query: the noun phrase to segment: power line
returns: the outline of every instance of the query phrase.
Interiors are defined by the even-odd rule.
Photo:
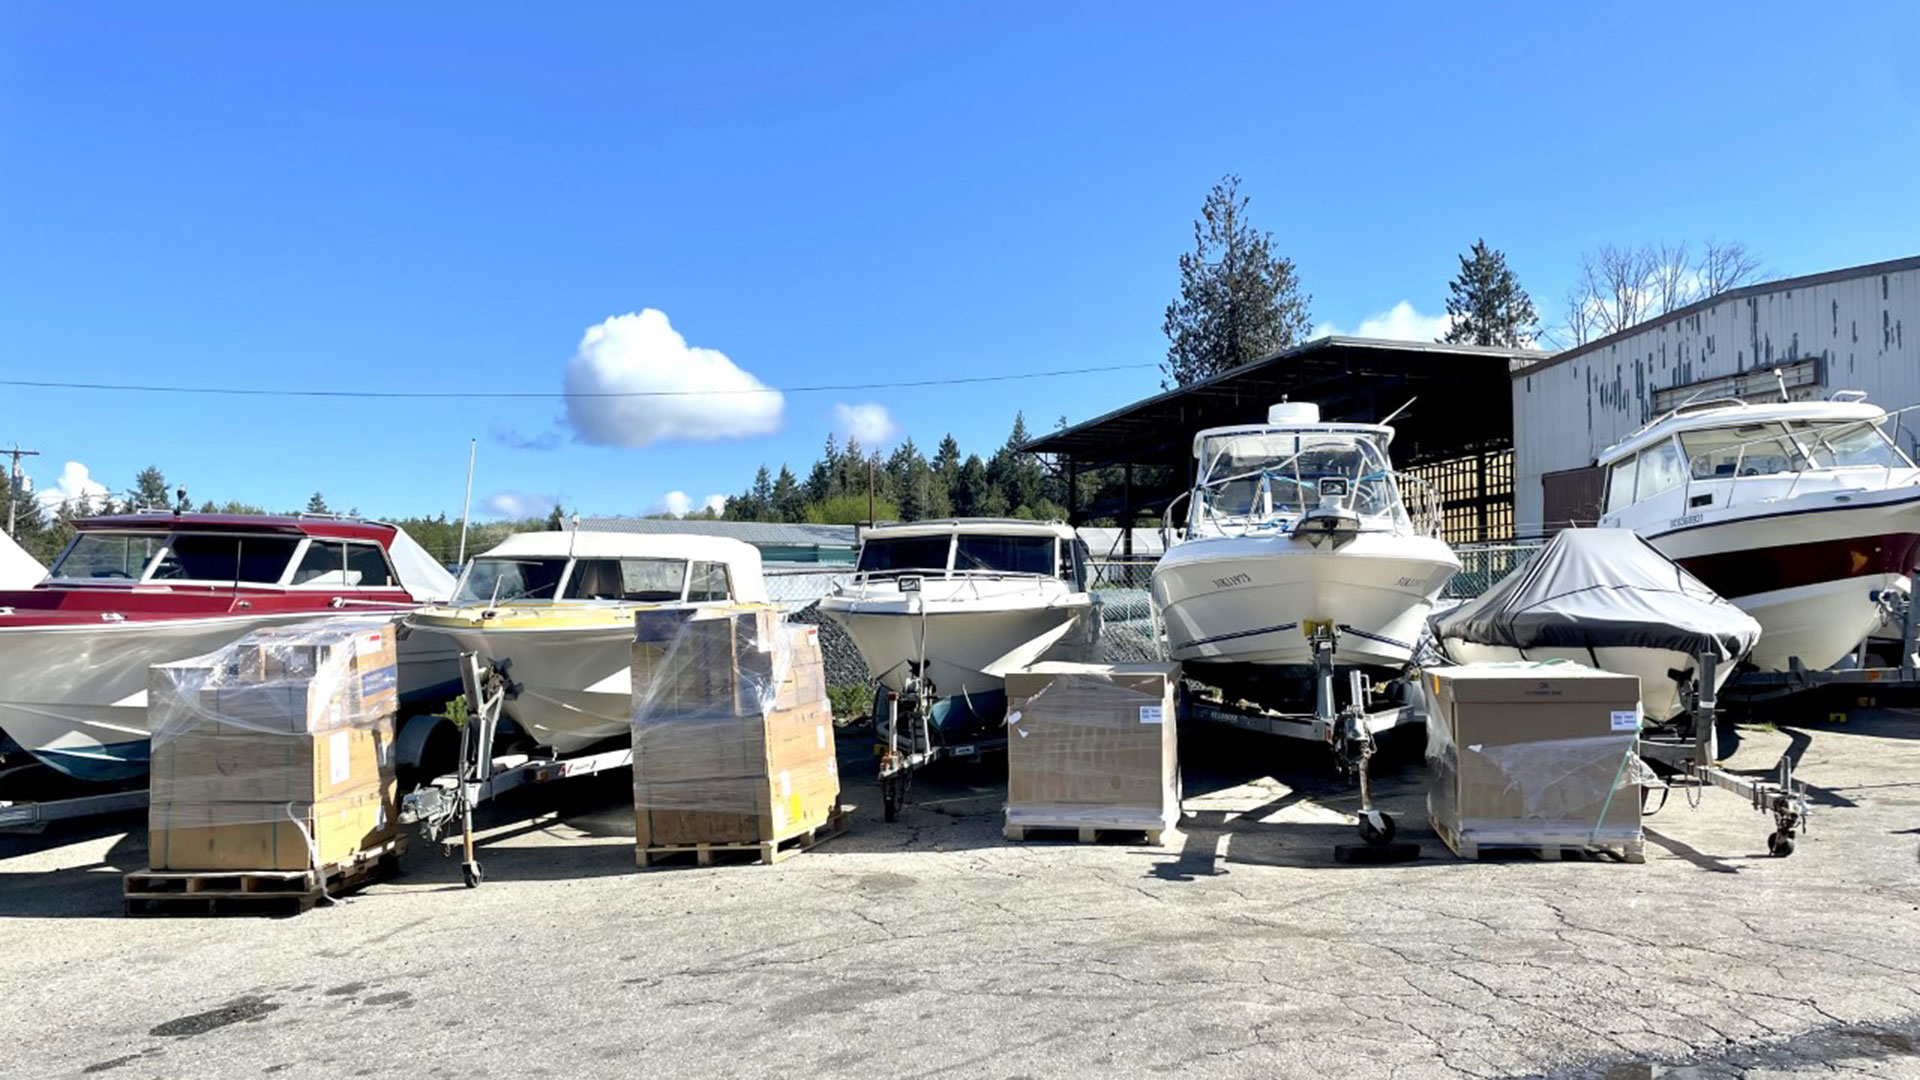
[[[1149,362],[1058,370],[908,381],[704,390],[603,391],[583,392],[553,391],[383,391],[182,386],[3,379],[0,386],[28,388],[200,395],[367,399],[503,399],[630,398],[698,396],[713,394],[815,393],[937,387],[1104,373],[1157,367]]]
[[[9,452],[12,461],[8,479],[7,522],[6,531],[9,536],[14,535],[16,530],[16,510],[22,478],[20,459],[25,456],[39,456],[40,452],[36,450],[23,450],[16,441]]]

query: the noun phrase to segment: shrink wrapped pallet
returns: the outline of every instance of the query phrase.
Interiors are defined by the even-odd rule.
[[[648,850],[696,845],[743,846],[774,844],[824,827],[836,812],[840,790],[831,713],[826,698],[824,664],[815,627],[787,623],[778,609],[759,604],[704,609],[643,611],[637,615],[633,660],[633,775],[639,865],[649,865]]]
[[[1073,829],[1147,832],[1155,839],[1176,825],[1179,815],[1179,784],[1175,698],[1180,666],[1166,663],[1084,664],[1048,662],[1007,674],[1009,740],[1006,821],[1008,834],[1018,839],[1027,829]]]
[[[395,781],[392,750],[397,699],[396,637],[390,620],[354,618],[258,631],[211,655],[150,668],[148,697],[152,752],[149,846],[152,870],[197,871],[322,869],[378,847],[394,837]]]
[[[1514,662],[1431,669],[1424,674],[1430,705],[1427,755],[1433,778],[1429,793],[1429,814],[1436,832],[1456,854],[1472,858],[1489,849],[1609,850],[1638,860],[1643,846],[1640,786],[1650,776],[1636,754],[1642,717],[1638,679],[1565,662]]]

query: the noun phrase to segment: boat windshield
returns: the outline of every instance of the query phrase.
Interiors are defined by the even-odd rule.
[[[1193,515],[1195,527],[1206,521],[1250,523],[1278,517],[1297,516],[1321,504],[1323,495],[1341,497],[1344,505],[1365,516],[1405,516],[1391,479],[1391,465],[1375,437],[1361,432],[1302,432],[1239,433],[1206,440],[1202,445],[1202,478],[1195,491]]]
[[[464,575],[454,598],[454,602],[485,603],[499,600],[553,599],[569,560],[564,557],[543,558],[533,557],[481,557],[474,560]]]
[[[1792,421],[1785,423],[1752,423],[1680,433],[1680,439],[1694,480],[1784,474],[1816,469],[1860,467],[1911,467],[1911,463],[1875,423],[1866,421]]]
[[[50,578],[85,580],[136,580],[142,577],[147,566],[165,543],[166,533],[79,533],[51,569]]]
[[[860,573],[875,575],[922,574],[942,574],[946,572],[952,536],[944,533],[935,535],[876,538],[869,538],[862,543],[857,569]]]
[[[957,539],[957,547],[954,565],[956,572],[988,572],[1052,576],[1056,573],[1055,538],[1051,536],[1024,536],[960,534]]]
[[[279,584],[302,540],[297,536],[257,536],[216,533],[212,534],[175,534],[169,537],[166,549],[147,575],[149,581],[229,582],[255,584]]]

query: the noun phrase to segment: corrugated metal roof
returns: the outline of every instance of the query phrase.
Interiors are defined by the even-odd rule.
[[[644,534],[678,534],[722,536],[757,545],[804,546],[853,550],[858,547],[858,528],[851,525],[829,525],[618,517],[581,518],[580,531],[617,532]]]

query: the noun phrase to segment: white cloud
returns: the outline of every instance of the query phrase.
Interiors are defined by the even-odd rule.
[[[546,516],[558,502],[557,496],[515,491],[501,491],[486,496],[481,503],[485,511],[498,517],[514,519]]]
[[[668,493],[651,505],[646,512],[650,514],[666,513],[678,517],[683,517],[695,510],[694,500],[686,492],[675,490]],[[724,511],[729,496],[722,494],[709,494],[700,504],[700,509],[709,509],[718,514]]]
[[[897,434],[898,428],[887,409],[878,403],[835,404],[835,429],[843,435],[857,439],[868,449],[883,446]]]
[[[1386,311],[1370,315],[1360,323],[1353,336],[1365,338],[1431,342],[1442,338],[1452,326],[1453,318],[1449,314],[1424,315],[1417,311],[1410,302],[1402,300]],[[1322,323],[1314,329],[1312,337],[1336,336],[1344,333],[1332,323]]]
[[[79,509],[78,500],[85,499],[97,505],[98,501],[111,494],[106,486],[93,479],[87,466],[77,461],[67,461],[59,478],[51,488],[37,489],[37,497],[43,506],[50,510],[57,509],[62,503],[75,503],[75,509]]]
[[[664,313],[651,308],[611,318],[587,330],[565,372],[566,418],[582,441],[602,445],[636,447],[671,439],[712,440],[770,434],[780,428],[785,398],[716,350],[689,346]],[[637,393],[655,396],[599,397],[580,395]]]

